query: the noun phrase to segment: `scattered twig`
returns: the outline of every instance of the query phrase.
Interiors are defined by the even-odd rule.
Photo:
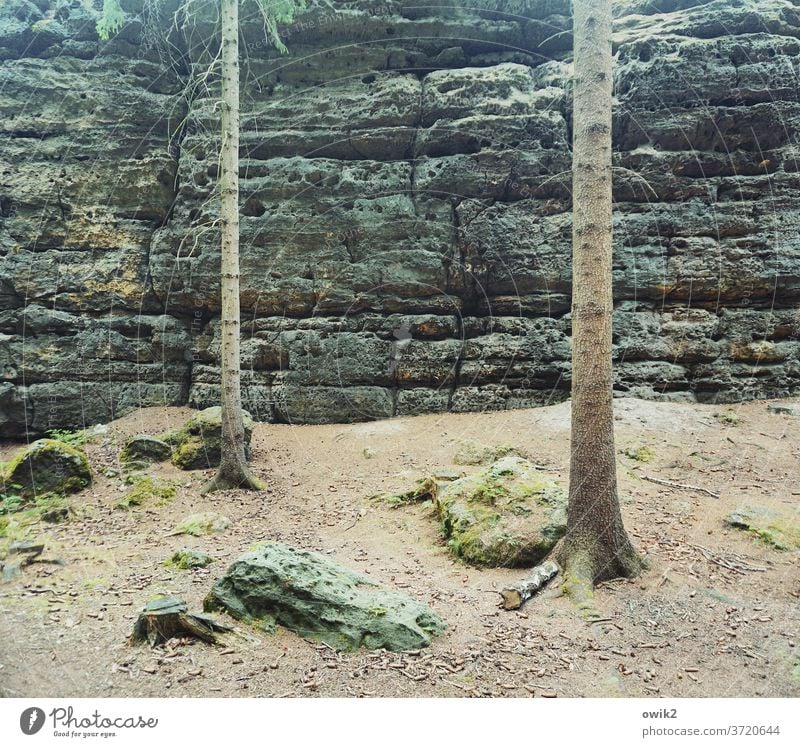
[[[714,498],[719,499],[721,495],[705,488],[688,484],[673,482],[646,475],[642,475],[642,478],[650,482],[660,485],[673,488],[689,490],[706,494]]]
[[[767,572],[767,568],[750,564],[738,557],[731,557],[727,558],[717,555],[707,548],[703,546],[686,543],[691,547],[696,549],[709,561],[719,566],[736,572],[742,574],[749,572]]]

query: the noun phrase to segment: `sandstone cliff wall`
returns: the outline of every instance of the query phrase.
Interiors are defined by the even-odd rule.
[[[314,2],[283,34],[291,53],[283,58],[268,46],[252,9],[243,13],[242,256],[244,399],[256,419],[313,423],[431,412],[526,407],[568,395],[570,335],[570,23],[568,0],[487,0],[408,7],[399,1]],[[7,0],[0,13],[0,429],[7,438],[107,420],[141,404],[215,404],[218,396],[219,292],[214,195],[218,141],[213,78],[201,85],[191,73],[205,67],[214,18],[178,23],[160,49],[143,45],[142,0],[122,3],[133,20],[113,42],[99,42],[93,29],[99,0]],[[615,324],[616,386],[619,394],[720,402],[800,393],[800,179],[798,172],[800,9],[796,0],[636,0],[617,4]]]

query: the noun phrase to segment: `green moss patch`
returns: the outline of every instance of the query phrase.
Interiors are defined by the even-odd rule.
[[[43,521],[53,523],[69,519],[72,511],[66,497],[59,494],[51,494],[41,495],[34,498],[23,498],[3,494],[0,503],[0,539],[11,541],[23,539],[29,535],[33,527]]]
[[[148,503],[156,503],[163,506],[176,496],[176,485],[170,481],[148,476],[135,481],[132,488],[116,503],[116,507],[127,510]]]
[[[546,555],[566,530],[566,494],[556,481],[537,470],[533,464],[519,457],[505,457],[479,472],[440,487],[436,502],[444,535],[452,552],[466,562],[481,567],[526,567],[534,565]]]
[[[103,436],[107,431],[107,426],[103,425],[97,425],[90,428],[76,431],[61,429],[54,429],[47,431],[48,438],[59,441],[69,446],[79,448],[86,444]]]
[[[746,504],[738,508],[725,518],[725,522],[732,527],[746,531],[768,545],[783,551],[791,551],[800,549],[800,516],[796,512],[792,514],[750,504]]]
[[[643,463],[648,463],[652,461],[656,458],[656,453],[649,446],[630,446],[623,451],[624,455],[633,460]]]

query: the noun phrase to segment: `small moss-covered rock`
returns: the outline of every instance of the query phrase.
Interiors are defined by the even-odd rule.
[[[728,410],[715,414],[715,416],[719,422],[728,426],[737,426],[741,424],[742,420],[741,416],[733,410]]]
[[[538,471],[533,464],[519,457],[505,457],[477,473],[440,487],[436,501],[444,534],[453,553],[468,563],[481,567],[529,567],[539,562],[565,533],[567,499],[564,490],[551,478]]]
[[[164,505],[176,496],[176,485],[170,481],[148,476],[139,479],[134,482],[133,486],[116,504],[118,508],[129,509],[150,502],[156,502],[160,505]]]
[[[65,494],[77,492],[90,484],[92,478],[88,461],[84,452],[78,448],[53,439],[41,439],[32,443],[13,459],[3,475],[3,484],[18,486],[14,491],[27,498],[53,493]]]
[[[489,464],[503,457],[511,455],[521,456],[520,451],[514,446],[510,444],[502,444],[494,446],[486,446],[470,441],[464,441],[459,447],[452,461],[458,465],[469,465],[473,466]]]
[[[139,434],[128,439],[119,455],[120,462],[130,468],[136,469],[145,467],[154,462],[159,462],[169,459],[172,453],[172,447],[164,441],[146,434]]]
[[[213,562],[213,558],[202,551],[186,548],[182,548],[174,553],[166,562],[166,564],[183,570],[187,569],[204,568]]]
[[[427,606],[401,593],[379,586],[372,580],[337,564],[320,554],[295,549],[277,542],[266,542],[240,557],[214,586],[205,603],[205,610],[224,609],[234,617],[267,630],[278,623],[304,637],[320,640],[339,650],[353,650],[359,647],[388,649],[394,651],[413,650],[428,646],[432,636],[444,632],[445,624]]]
[[[187,534],[193,536],[199,536],[215,534],[223,531],[229,527],[231,523],[230,519],[224,516],[214,512],[204,512],[191,515],[182,520],[177,526],[173,534]]]
[[[218,466],[220,461],[222,436],[222,412],[220,406],[203,409],[191,417],[183,427],[164,436],[163,441],[172,446],[172,463],[183,470],[204,469]],[[243,417],[245,433],[245,445],[246,453],[249,459],[249,448],[253,427],[253,420],[249,413],[243,410]]]
[[[783,512],[760,506],[745,504],[737,509],[726,517],[725,522],[732,527],[742,529],[755,536],[767,544],[779,550],[788,551],[800,549],[800,514],[796,513]]]

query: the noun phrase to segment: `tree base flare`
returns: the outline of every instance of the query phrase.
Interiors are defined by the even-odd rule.
[[[615,578],[632,578],[638,576],[646,567],[646,561],[631,547],[622,552],[616,553],[611,560],[602,560],[581,552],[570,552],[564,544],[557,559],[564,571],[563,591],[573,602],[587,621],[600,619],[604,616],[596,609],[594,601],[594,587],[598,582]]]
[[[223,470],[222,467],[212,479],[201,489],[201,494],[206,494],[221,490],[235,490],[233,489],[258,491],[266,489],[266,485],[262,482],[246,467],[241,466],[234,470]]]

